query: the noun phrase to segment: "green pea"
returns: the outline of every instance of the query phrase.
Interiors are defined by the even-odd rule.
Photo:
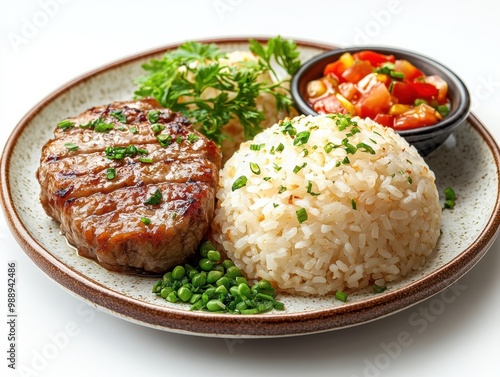
[[[211,299],[216,293],[216,288],[214,287],[210,287],[205,290],[205,292]]]
[[[269,290],[273,289],[273,288],[269,281],[265,280],[260,280],[257,284],[258,289],[265,290]]]
[[[199,267],[204,271],[208,271],[212,270],[213,264],[214,263],[207,258],[202,258],[199,262]]]
[[[188,288],[183,286],[177,291],[177,295],[182,301],[186,302],[191,298],[192,294],[192,293]]]
[[[247,309],[248,307],[248,305],[243,301],[236,304],[236,310],[238,310],[240,312]]]
[[[199,273],[196,269],[192,269],[187,272],[187,278],[190,280],[192,280],[194,277],[195,276]]]
[[[231,281],[228,277],[224,276],[222,277],[216,281],[216,285],[218,286],[223,285],[227,287],[229,287]]]
[[[210,284],[217,282],[223,275],[223,273],[219,271],[217,271],[211,270],[213,271],[209,271],[207,275],[207,282]]]
[[[166,298],[167,301],[174,303],[178,301],[178,297],[175,291],[171,291],[173,292],[170,292]]]
[[[206,277],[204,274],[198,273],[192,279],[192,285],[195,287],[200,287],[206,284]]]
[[[206,304],[206,302],[207,304],[209,300],[210,302],[210,296],[205,292],[204,292],[201,297],[201,300],[205,306]]]
[[[238,287],[236,286],[231,286],[229,292],[230,292],[232,296],[237,297],[239,294],[240,296],[238,289]]]
[[[175,267],[172,272],[172,278],[175,280],[180,280],[184,278],[185,276],[185,269],[183,266],[179,265]]]
[[[173,280],[172,276],[172,272],[168,272],[164,274],[163,279],[164,282],[167,283],[171,282]]]
[[[237,290],[239,295],[249,298],[251,298],[252,293],[248,285],[246,284],[242,283],[238,285]]]
[[[219,264],[215,264],[215,266],[214,264],[212,270],[216,271],[220,271],[223,275],[225,273],[225,269],[224,269],[223,265]]]
[[[227,269],[226,276],[231,279],[235,279],[237,277],[241,277],[242,275],[241,271],[238,267],[234,266],[232,266]]]
[[[200,250],[199,251],[202,257],[207,257],[207,253],[212,250],[215,250],[215,248],[211,242],[207,241],[200,246]]]
[[[167,297],[173,290],[171,287],[166,287],[161,290],[160,294],[162,298],[166,299]]]
[[[207,302],[206,306],[208,310],[213,312],[225,310],[224,309],[227,307],[219,300],[214,299]]]
[[[216,262],[220,260],[221,256],[219,252],[216,250],[211,250],[207,252],[207,258],[212,261]]]
[[[218,286],[215,291],[216,293],[221,294],[225,297],[226,295],[227,297],[228,292],[227,288],[223,285],[219,286]]]
[[[238,285],[243,283],[248,285],[248,282],[246,278],[241,276],[235,278],[235,283]]]
[[[160,280],[161,281],[157,281],[154,285],[152,289],[152,293],[160,293],[160,292],[162,288],[162,283],[164,283]]]
[[[234,266],[234,262],[231,262],[233,261],[227,259],[222,262],[222,264],[225,270],[226,270],[230,267]]]
[[[192,294],[191,298],[189,300],[190,303],[193,304],[194,304],[200,300],[202,295],[198,293],[194,293],[196,294]]]

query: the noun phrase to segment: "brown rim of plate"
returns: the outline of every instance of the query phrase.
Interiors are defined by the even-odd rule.
[[[454,259],[432,273],[402,288],[356,303],[347,303],[333,308],[287,314],[236,315],[193,312],[152,305],[120,294],[100,284],[90,280],[84,275],[61,262],[41,246],[28,232],[14,208],[9,187],[9,173],[10,157],[18,138],[32,119],[51,102],[71,88],[99,74],[129,63],[163,53],[180,45],[180,43],[154,49],[124,58],[87,73],[69,82],[50,94],[27,113],[14,129],[8,140],[2,153],[0,169],[1,183],[1,204],[8,224],[17,242],[38,267],[52,279],[81,298],[103,309],[135,322],[152,327],[175,332],[209,336],[246,337],[270,337],[300,335],[334,330],[368,322],[400,311],[418,303],[447,288],[475,265],[484,255],[497,237],[500,224],[499,195],[497,194],[494,210],[485,227],[473,244]],[[500,151],[492,136],[475,116],[471,114],[468,120],[485,141],[492,153],[498,170],[500,165]],[[200,42],[221,44],[238,43],[246,43],[250,37],[237,37],[200,40]],[[325,50],[335,48],[334,46],[312,42],[295,40],[299,46],[316,48]],[[265,42],[268,37],[256,37],[257,42]]]

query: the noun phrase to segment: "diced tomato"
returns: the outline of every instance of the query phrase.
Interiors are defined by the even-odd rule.
[[[340,94],[346,98],[350,101],[351,101],[356,98],[359,94],[359,92],[354,83],[345,82],[338,85],[337,89],[339,90]]]
[[[413,104],[416,99],[424,99],[429,101],[435,98],[438,94],[437,88],[430,84],[417,82],[418,83],[408,83],[396,81],[393,85],[392,91],[392,95],[398,99],[398,103],[405,104]]]
[[[428,126],[435,124],[441,120],[442,118],[438,112],[434,108],[430,106],[425,104],[420,105],[415,107],[396,117],[394,121],[394,130],[404,130],[417,128],[421,127]]]
[[[381,82],[379,79],[379,74],[374,73],[370,73],[360,80],[357,84],[357,89],[362,93],[366,93],[370,91],[373,87],[377,85]]]
[[[320,114],[324,114],[337,113],[347,114],[348,112],[347,110],[336,97],[335,94],[323,98],[315,102],[313,106],[313,109]]]
[[[395,116],[392,115],[379,113],[375,118],[374,121],[386,127],[394,128],[394,122]]]
[[[370,91],[362,96],[355,105],[356,112],[361,118],[368,117],[374,119],[377,114],[387,112],[390,106],[391,102],[391,96],[385,85],[383,83],[379,83],[370,90]]]
[[[386,55],[370,50],[364,50],[352,54],[347,52],[342,54],[336,61],[327,65],[324,69],[324,76],[320,79],[309,83],[313,90],[309,91],[307,100],[314,110],[320,113],[339,113],[357,115],[363,118],[368,117],[387,127],[391,127],[400,130],[422,127],[438,123],[444,116],[443,105],[449,106],[449,99],[447,98],[448,84],[438,75],[425,76],[423,72],[410,62],[403,59],[396,60],[393,55]],[[440,112],[434,109],[441,105]]]
[[[346,81],[354,83],[358,83],[362,78],[369,74],[373,72],[374,68],[368,61],[361,61],[357,60],[359,61],[355,61],[355,64],[345,70],[342,74],[342,78]]]
[[[426,83],[414,82],[416,83],[411,83],[411,84],[414,88],[418,97],[418,98],[427,99],[432,99],[437,97],[438,93],[438,89],[433,85]]]
[[[416,98],[418,98],[416,91],[413,86],[409,83],[402,82],[398,81],[394,81],[392,89],[392,94],[398,101],[398,103],[405,104],[413,104]]]
[[[369,50],[364,50],[353,54],[354,59],[361,60],[366,60],[370,62],[372,66],[377,67],[381,65],[382,63],[389,62],[394,63],[396,58],[392,55],[385,55]]]
[[[432,75],[425,78],[425,82],[429,84],[434,85],[438,91],[438,93],[436,99],[437,100],[439,104],[444,104],[447,102],[447,98],[448,86],[447,82],[437,75]]]
[[[413,81],[417,78],[423,76],[424,76],[423,72],[418,69],[412,64],[409,61],[405,60],[399,59],[395,61],[395,66],[394,70],[398,72],[402,72],[405,76],[405,80],[409,81]]]
[[[345,70],[346,70],[346,66],[339,60],[336,61],[328,64],[325,68],[323,72],[324,77],[325,76],[332,73],[336,75],[338,79],[339,78],[340,78]]]

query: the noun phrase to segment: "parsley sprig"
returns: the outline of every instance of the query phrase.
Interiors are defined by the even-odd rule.
[[[277,110],[289,110],[292,102],[285,84],[289,79],[278,79],[278,69],[284,70],[290,78],[300,66],[299,53],[296,45],[293,41],[284,39],[278,36],[269,40],[265,46],[254,40],[250,40],[250,49],[258,58],[258,62],[242,62],[238,67],[225,65],[219,60],[226,57],[226,53],[221,51],[217,45],[194,42],[183,43],[178,49],[166,53],[162,59],[154,59],[142,66],[146,74],[136,79],[137,89],[134,94],[137,99],[150,96],[155,98],[165,107],[180,112],[198,126],[202,133],[219,144],[228,137],[221,128],[233,118],[237,118],[242,125],[246,139],[251,138],[261,131],[261,123],[265,118],[264,113],[256,108],[256,100],[261,93],[269,93],[275,97]],[[273,82],[258,80],[266,72],[275,78]],[[207,89],[212,89],[217,94],[207,97]]]

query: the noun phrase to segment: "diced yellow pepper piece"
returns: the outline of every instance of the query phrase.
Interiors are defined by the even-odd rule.
[[[336,97],[344,108],[353,116],[357,115],[356,114],[356,111],[354,105],[346,98],[340,94],[338,93],[335,94]]]
[[[354,59],[352,55],[350,53],[346,52],[347,53],[342,54],[340,58],[339,59],[343,64],[347,69],[353,65],[354,65]]]
[[[379,81],[385,84],[386,83],[388,82],[389,78],[387,75],[378,73],[376,74],[375,74],[378,81]]]
[[[391,106],[389,110],[389,115],[399,115],[411,109],[411,105],[401,104],[395,104]]]

